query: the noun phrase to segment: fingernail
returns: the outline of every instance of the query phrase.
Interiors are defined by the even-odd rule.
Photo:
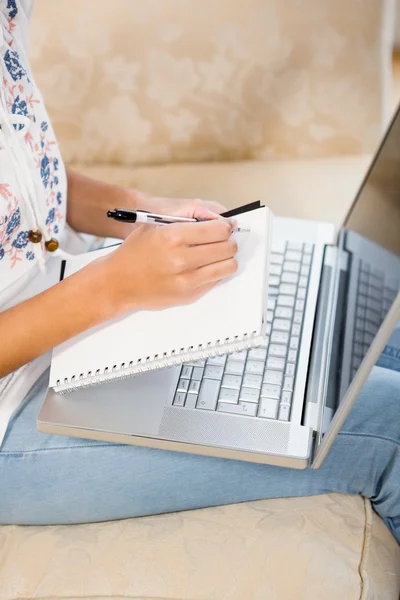
[[[231,218],[230,221],[232,231],[234,231],[238,226],[238,222],[234,219]]]

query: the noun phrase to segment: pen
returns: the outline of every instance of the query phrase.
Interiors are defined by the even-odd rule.
[[[178,223],[182,223],[206,221],[209,219],[199,219],[164,215],[152,213],[141,210],[132,210],[115,208],[117,209],[107,211],[107,217],[111,218],[120,222],[131,223],[145,223],[163,225]],[[233,232],[247,232],[250,230],[238,227]]]

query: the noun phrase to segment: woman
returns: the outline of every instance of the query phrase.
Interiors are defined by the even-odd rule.
[[[34,420],[47,388],[48,349],[94,325],[133,309],[155,309],[190,301],[236,270],[235,245],[230,239],[231,225],[216,216],[223,208],[213,203],[150,197],[139,192],[99,183],[65,170],[43,102],[28,68],[24,43],[28,22],[29,0],[0,0],[0,69],[1,75],[0,120],[0,303],[0,439],[4,437],[0,453],[0,523],[69,523],[116,519],[270,497],[320,494],[331,491],[365,495],[372,500],[375,508],[400,541],[400,493],[399,412],[400,388],[397,373],[376,368],[322,468],[317,471],[298,471],[232,461],[38,434]],[[84,249],[83,239],[73,231],[125,238],[121,247],[109,257],[96,262],[61,283],[55,285],[61,252]],[[116,205],[187,216],[210,217],[209,223],[135,229],[105,219],[105,210]]]

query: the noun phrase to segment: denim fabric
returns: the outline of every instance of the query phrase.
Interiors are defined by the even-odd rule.
[[[375,509],[400,542],[400,373],[377,367],[372,373],[326,460],[319,470],[296,470],[228,460],[57,436],[41,434],[36,429],[35,419],[46,390],[46,377],[38,382],[13,420],[0,453],[0,524],[52,524],[103,521],[268,498],[315,495],[335,491],[366,496],[371,500]]]

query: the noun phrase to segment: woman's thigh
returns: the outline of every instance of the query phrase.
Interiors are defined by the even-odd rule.
[[[378,510],[392,528],[399,527],[400,496],[396,489],[400,487],[400,457],[398,452],[400,435],[400,374],[377,368],[366,386],[323,466],[317,470],[298,470],[115,444],[43,434],[36,430],[36,416],[46,391],[46,378],[37,384],[12,422],[0,453],[0,523],[36,524],[85,522],[115,519],[189,509],[265,498],[312,495],[335,491],[346,493],[360,493],[373,499]]]

